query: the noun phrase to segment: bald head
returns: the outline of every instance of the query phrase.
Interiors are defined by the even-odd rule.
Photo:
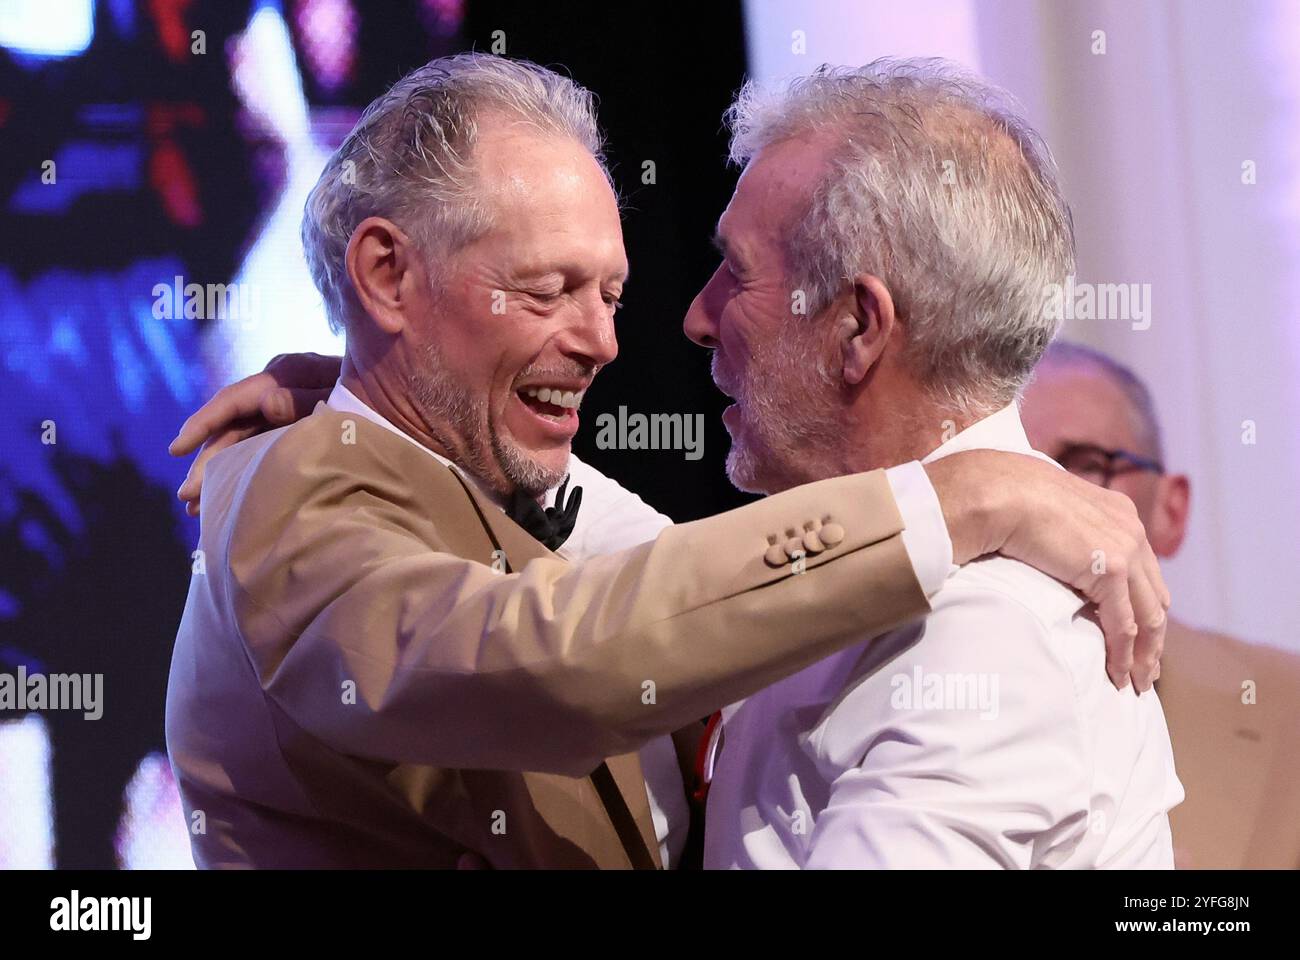
[[[1087,444],[1105,451],[1123,451],[1151,461],[1163,462],[1161,434],[1149,390],[1130,369],[1096,350],[1060,340],[1050,345],[1022,397],[1021,414],[1030,442],[1037,449],[1060,461],[1068,448]],[[1109,486],[1133,499],[1154,548],[1159,556],[1173,556],[1184,538],[1189,501],[1189,485],[1186,477],[1139,469],[1117,473]]]
[[[1071,381],[1080,388],[1080,398],[1085,405],[1105,404],[1109,413],[1116,414],[1123,410],[1122,423],[1115,426],[1125,431],[1126,449],[1155,460],[1163,460],[1163,447],[1160,428],[1151,394],[1146,386],[1132,370],[1102,352],[1070,341],[1058,340],[1049,346],[1035,372],[1035,380]],[[1085,416],[1094,417],[1097,411],[1084,411]]]

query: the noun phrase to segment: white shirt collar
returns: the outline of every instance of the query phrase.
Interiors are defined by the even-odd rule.
[[[980,449],[1005,451],[1037,456],[1043,459],[1049,459],[1031,447],[1019,416],[1017,405],[1013,402],[996,412],[975,422],[946,441],[922,459],[922,463],[927,463],[958,452]]]

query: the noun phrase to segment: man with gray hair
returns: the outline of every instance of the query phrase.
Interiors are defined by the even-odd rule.
[[[940,60],[881,60],[860,69],[823,68],[772,93],[747,84],[731,110],[732,158],[745,169],[716,233],[723,262],[691,308],[684,325],[690,338],[713,350],[713,379],[736,402],[723,415],[733,440],[728,473],[740,488],[772,495],[809,482],[918,459],[927,464],[970,449],[1031,453],[1015,400],[1057,327],[1042,311],[1043,292],[1073,272],[1072,227],[1049,151],[1002,92]],[[1182,799],[1161,707],[1154,694],[1117,690],[1106,682],[1097,627],[1071,589],[1016,560],[989,556],[949,576],[922,620],[844,650],[722,711],[705,762],[712,779],[705,833],[705,867],[1173,867],[1168,811]]]
[[[740,510],[678,527],[570,455],[582,393],[617,350],[612,321],[627,271],[616,204],[601,160],[590,93],[538,66],[472,53],[429,63],[373,104],[327,166],[305,212],[304,245],[333,322],[348,330],[344,363],[316,364],[338,383],[294,382],[298,400],[327,395],[310,417],[230,447],[258,427],[232,427],[202,454],[181,496],[202,496],[204,576],[195,576],[177,642],[168,697],[168,744],[190,817],[204,817],[195,855],[203,865],[450,865],[469,853],[497,866],[652,866],[679,862],[684,796],[668,732],[698,736],[691,722],[831,653],[921,614],[953,565],[1000,550],[1068,580],[1100,604],[1115,684],[1147,689],[1158,653],[1167,598],[1128,502],[1024,456],[976,450],[924,466],[915,462],[789,489]],[[224,391],[185,425],[173,451],[187,450],[236,415],[261,410],[289,422],[294,404],[266,374]],[[1103,638],[1093,630],[1077,655],[1102,672]],[[566,476],[584,486],[583,513],[562,499]],[[1085,557],[1101,543],[1115,560],[1107,570],[1090,569]]]

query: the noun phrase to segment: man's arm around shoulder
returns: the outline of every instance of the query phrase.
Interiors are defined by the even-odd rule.
[[[712,518],[666,529],[654,542],[578,563],[538,558],[516,573],[494,573],[487,549],[480,561],[454,555],[440,546],[438,512],[473,508],[423,500],[421,486],[380,451],[381,441],[360,422],[361,442],[343,449],[329,430],[286,436],[263,458],[239,508],[227,557],[238,624],[263,688],[303,729],[347,754],[460,768],[529,769],[581,775],[601,762],[747,695],[860,638],[922,613],[927,606],[900,540],[902,526],[882,473],[855,475],[809,485]],[[830,521],[842,535],[800,564],[772,562],[771,547],[808,523]]]

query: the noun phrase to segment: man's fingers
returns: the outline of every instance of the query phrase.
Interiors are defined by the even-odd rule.
[[[275,357],[263,371],[223,388],[186,420],[168,449],[172,456],[182,456],[200,450],[176,494],[192,517],[199,514],[202,482],[207,462],[219,452],[270,427],[286,425],[310,414],[318,403],[327,400],[331,389],[339,374],[342,358],[308,354],[288,354]]]
[[[1098,614],[1106,642],[1108,675],[1117,688],[1122,689],[1131,682],[1138,693],[1148,691],[1158,675],[1158,663],[1162,652],[1166,626],[1167,592],[1148,543],[1138,531],[1138,538],[1106,551],[1107,566],[1087,592],[1098,605]]]
[[[275,378],[263,371],[221,389],[205,404],[185,421],[176,437],[169,446],[169,453],[174,456],[184,456],[194,451],[211,435],[234,422],[259,413],[263,399],[267,392],[278,388]]]
[[[1092,587],[1090,598],[1099,603],[1099,617],[1106,640],[1108,676],[1121,690],[1131,682],[1137,694],[1149,690],[1158,674],[1158,663],[1162,650],[1170,595],[1135,508],[1130,499],[1113,491],[1105,491],[1099,503],[1105,516],[1097,525],[1102,529],[1110,528],[1116,538],[1101,554],[1105,564]]]
[[[1129,599],[1137,628],[1133,653],[1133,664],[1130,675],[1136,692],[1141,693],[1150,689],[1158,673],[1158,663],[1162,653],[1170,597],[1155,555],[1146,537],[1145,531],[1130,500],[1123,498],[1120,521],[1133,544],[1126,557]]]
[[[1169,594],[1133,502],[1118,492],[1106,490],[1056,468],[1041,465],[1014,469],[1017,498],[1012,510],[1000,509],[1000,534],[986,538],[996,550],[1068,582],[1097,606],[1095,619],[1105,636],[1107,674],[1119,690],[1132,683],[1138,693],[1147,690],[1158,675],[1158,661],[1162,651]],[[957,540],[954,535],[954,552],[957,556]]]
[[[189,416],[182,425],[177,435],[170,443],[168,449],[169,454],[176,457],[185,456],[197,449],[211,431],[210,423],[216,418],[209,411],[220,395],[220,393],[209,402]]]
[[[328,397],[329,389],[303,389],[275,388],[264,394],[258,404],[245,414],[232,420],[229,416],[230,411],[246,410],[248,394],[243,392],[223,397],[220,393],[188,420],[170,450],[176,456],[195,448],[186,430],[198,434],[202,445],[177,493],[178,498],[187,504],[187,510],[191,516],[197,516],[204,470],[208,461],[223,450],[262,431],[267,425],[276,426],[291,423],[312,411],[316,403]],[[248,381],[242,381],[235,387],[242,387]],[[209,435],[211,428],[220,431]]]
[[[203,476],[207,462],[218,453],[240,441],[261,431],[259,426],[245,426],[240,428],[230,428],[206,441],[199,453],[191,464],[184,481],[177,492],[178,499],[186,503],[190,516],[197,516]]]
[[[260,414],[272,425],[284,425],[311,413],[318,401],[327,400],[330,391],[339,374],[341,358],[311,354],[288,354],[274,358],[265,370],[223,388],[185,421],[169,448],[172,456],[184,456],[199,448],[209,437],[238,421]]]
[[[340,356],[324,355],[313,353],[279,354],[266,365],[265,372],[271,375],[280,386],[314,389],[330,388],[339,379],[342,361]]]
[[[237,412],[240,394],[236,389],[247,382],[241,381],[236,384],[222,388],[209,401],[188,417],[169,446],[169,453],[174,456],[184,456],[199,448],[210,435],[223,424],[257,410],[256,406],[242,414]]]
[[[204,466],[206,461],[203,455],[207,448],[204,448],[191,464],[187,472],[187,476],[177,491],[177,498],[186,503],[188,507],[196,502],[199,494]]]
[[[267,422],[274,426],[286,425],[311,414],[319,402],[327,401],[331,391],[331,387],[319,388],[294,388],[282,387],[270,391],[262,398],[261,411]]]
[[[1159,660],[1162,652],[1167,619],[1162,595],[1151,581],[1145,563],[1134,562],[1130,571],[1129,586],[1130,600],[1138,630],[1134,646],[1131,676],[1136,691],[1140,693],[1149,690],[1156,677]]]
[[[1100,577],[1098,593],[1092,597],[1098,605],[1098,613],[1107,651],[1106,666],[1108,675],[1118,690],[1129,685],[1138,630],[1130,597],[1128,569],[1121,563],[1116,564]]]

